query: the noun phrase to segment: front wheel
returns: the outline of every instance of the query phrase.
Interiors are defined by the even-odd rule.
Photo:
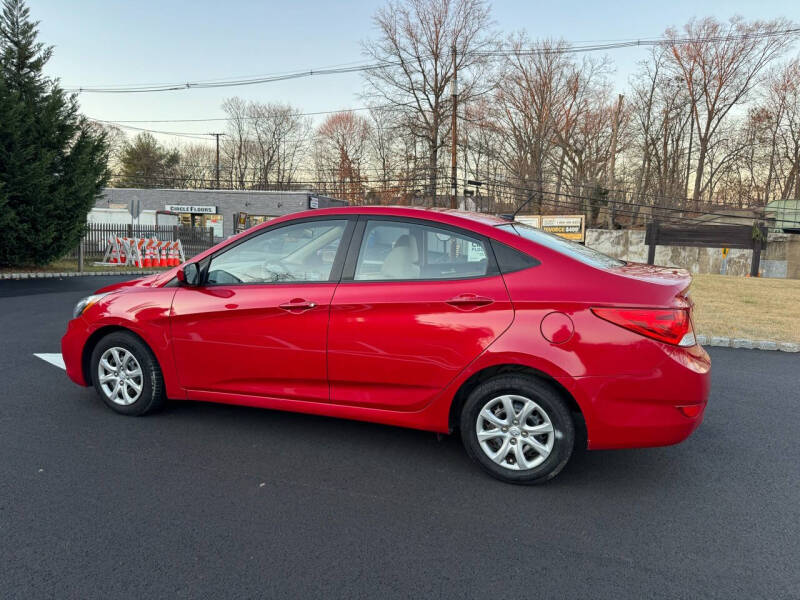
[[[163,378],[157,360],[146,344],[133,334],[115,331],[100,340],[93,350],[91,361],[92,380],[97,391],[104,401],[112,410],[125,415],[139,416],[158,409],[163,405],[165,398]]]
[[[460,430],[463,443],[468,454],[488,473],[503,481],[520,484],[538,484],[553,478],[564,468],[574,450],[575,426],[569,410],[560,394],[548,383],[533,378],[516,375],[501,375],[488,380],[474,389],[467,399],[461,413]]]

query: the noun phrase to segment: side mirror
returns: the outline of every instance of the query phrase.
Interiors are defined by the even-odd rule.
[[[183,284],[190,286],[195,286],[199,285],[200,274],[199,269],[196,263],[187,263],[178,270],[176,274],[178,281]]]

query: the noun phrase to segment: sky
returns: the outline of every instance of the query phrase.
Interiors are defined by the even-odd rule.
[[[361,42],[376,35],[371,16],[384,3],[379,0],[334,1],[330,0],[261,1],[161,0],[28,0],[33,18],[40,21],[40,40],[55,47],[47,73],[60,79],[64,87],[167,83],[273,74],[363,62]],[[663,2],[568,2],[525,0],[496,0],[491,4],[495,30],[506,33],[525,29],[531,37],[559,37],[572,42],[604,41],[659,37],[668,26],[680,27],[693,17],[714,16],[723,19],[739,14],[749,20],[785,17],[800,23],[800,2],[789,0],[678,0]],[[81,94],[79,99],[83,112],[91,118],[116,121],[131,120],[194,119],[224,117],[220,104],[231,95],[263,102],[288,102],[306,112],[328,111],[365,105],[359,94],[364,89],[360,74],[339,74],[235,88],[185,90],[143,94]],[[622,93],[638,61],[646,57],[647,49],[636,48],[608,51],[617,69],[613,79],[618,92]],[[223,122],[202,123],[139,123],[135,126],[169,131],[204,134],[225,127]],[[179,142],[185,138],[158,136],[164,141]]]

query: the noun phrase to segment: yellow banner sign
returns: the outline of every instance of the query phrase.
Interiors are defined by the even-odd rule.
[[[571,240],[579,242],[585,242],[585,215],[518,215],[515,220],[530,225]]]

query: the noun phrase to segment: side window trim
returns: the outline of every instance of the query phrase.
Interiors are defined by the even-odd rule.
[[[313,216],[295,220],[290,220],[273,225],[243,237],[235,243],[227,246],[202,259],[200,266],[202,275],[202,281],[201,286],[216,285],[207,283],[211,263],[216,258],[246,242],[288,226],[321,221],[342,221],[346,223],[331,269],[329,279],[320,281],[263,282],[219,284],[220,287],[264,285],[300,285],[317,283],[336,283],[340,281],[345,260],[346,252],[350,242],[353,238],[353,233],[358,219],[358,215],[346,215],[335,214]]]
[[[491,239],[486,236],[463,228],[426,219],[401,216],[361,214],[358,218],[358,224],[350,242],[349,250],[340,282],[345,283],[369,283],[406,282],[410,283],[427,282],[467,281],[491,277],[500,275],[500,270],[491,243]],[[400,223],[417,226],[448,230],[468,238],[472,238],[482,242],[486,249],[487,259],[487,269],[485,274],[475,276],[448,278],[440,278],[355,280],[355,272],[366,228],[369,221],[376,221]]]

